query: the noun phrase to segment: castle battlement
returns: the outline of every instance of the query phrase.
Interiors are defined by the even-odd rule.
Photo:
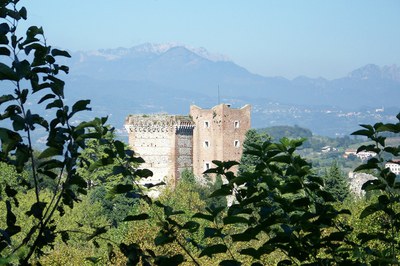
[[[125,120],[125,127],[128,132],[163,132],[167,132],[177,130],[193,129],[195,125],[194,125],[193,121],[189,116],[173,115],[162,114],[148,115],[138,114],[140,115],[129,115]]]

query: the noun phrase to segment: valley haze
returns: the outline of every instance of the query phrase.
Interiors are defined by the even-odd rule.
[[[105,49],[94,51],[83,51],[71,52],[72,58],[61,62],[70,66],[70,74],[65,77],[67,96],[74,100],[87,98],[92,100],[93,111],[90,115],[103,116],[108,114],[110,123],[118,129],[122,128],[125,117],[130,114],[149,113],[188,114],[190,104],[195,104],[204,108],[209,108],[220,103],[228,103],[235,107],[240,107],[246,104],[252,104],[252,128],[259,128],[280,125],[296,125],[310,129],[316,134],[330,136],[347,135],[358,128],[358,124],[379,121],[394,121],[395,115],[399,112],[400,86],[400,69],[397,65],[379,66],[372,64],[361,66],[342,78],[334,79],[299,77],[290,80],[283,77],[266,77],[252,73],[230,60],[228,56],[209,53],[205,48],[194,48],[175,43],[157,44],[146,43],[132,48]]]

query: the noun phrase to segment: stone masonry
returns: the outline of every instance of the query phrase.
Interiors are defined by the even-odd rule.
[[[216,160],[224,161],[231,160],[239,161],[242,154],[242,146],[246,133],[250,128],[250,113],[251,107],[247,105],[239,109],[235,109],[225,104],[221,104],[209,109],[203,109],[194,105],[190,107],[190,116],[157,114],[153,115],[129,115],[125,121],[125,127],[129,134],[129,146],[146,161],[141,167],[153,170],[153,177],[146,180],[146,183],[155,183],[166,181],[175,185],[184,169],[192,170],[196,177],[201,177],[203,172],[209,168],[214,167],[211,161]]]
[[[204,171],[216,166],[212,164],[212,160],[226,161],[231,160],[240,161],[242,153],[242,148],[246,133],[250,128],[250,114],[251,108],[249,104],[239,109],[234,109],[225,104],[221,104],[209,109],[202,109],[194,105],[190,106],[190,114],[196,126],[193,135],[193,173],[197,176],[201,176]],[[236,171],[237,167],[232,170]]]
[[[169,177],[173,180],[167,180],[175,182],[179,177],[181,172],[185,169],[192,167],[192,140],[194,124],[189,116],[157,115],[129,115],[125,121],[125,127],[129,134],[129,146],[146,161],[141,167],[153,170],[153,177],[148,178],[145,182],[152,183],[157,183],[163,181],[165,177]]]

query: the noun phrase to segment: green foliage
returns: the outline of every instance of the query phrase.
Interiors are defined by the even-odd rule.
[[[263,133],[259,133],[254,129],[250,129],[247,133],[246,131],[245,139],[243,145],[243,151],[244,151],[240,161],[239,169],[239,173],[241,173],[254,170],[254,166],[258,163],[258,158],[256,155],[250,154],[247,151],[252,149],[252,145],[260,145],[265,141],[269,140],[270,138],[267,134]]]
[[[324,177],[323,175],[325,185],[325,189],[326,191],[330,191],[330,193],[332,193],[336,200],[342,202],[350,195],[349,184],[347,177],[345,176],[344,175],[339,166],[337,162],[334,162],[328,170],[326,171]]]
[[[284,138],[307,138],[307,139],[312,137],[312,132],[308,129],[303,128],[296,125],[294,127],[290,126],[276,126],[260,129],[258,131],[259,133],[263,133],[269,135],[274,140],[278,140]]]
[[[18,21],[27,19],[27,10],[15,1],[0,1],[0,79],[5,89],[0,97],[1,113],[0,142],[0,264],[89,264],[93,263],[139,265],[176,265],[186,263],[197,265],[367,265],[399,265],[400,202],[398,178],[385,167],[387,160],[400,156],[400,146],[387,144],[387,136],[400,134],[400,123],[365,125],[352,135],[365,137],[373,142],[360,146],[358,151],[373,151],[378,155],[361,164],[355,171],[368,171],[377,177],[363,184],[363,190],[371,193],[371,199],[349,205],[341,175],[338,165],[333,165],[324,177],[317,174],[310,163],[297,153],[305,139],[290,139],[294,136],[310,137],[310,132],[296,127],[294,132],[282,127],[277,129],[283,138],[278,142],[272,142],[268,136],[249,130],[239,174],[230,170],[239,163],[212,161],[216,167],[205,172],[216,178],[206,186],[197,184],[193,175],[186,170],[175,188],[166,188],[156,202],[149,198],[136,181],[153,175],[150,170],[136,168],[144,161],[113,136],[113,130],[106,125],[107,118],[97,118],[77,124],[72,123],[78,113],[89,110],[89,100],[80,100],[70,106],[65,103],[63,74],[68,74],[68,67],[57,63],[57,57],[69,57],[68,53],[48,45],[42,28],[31,25],[24,36],[17,36]],[[32,132],[39,129],[47,131],[46,148],[38,154],[34,153]],[[226,206],[225,196],[233,196],[231,206]],[[34,110],[28,103],[39,98]],[[48,120],[39,114],[48,112]],[[342,206],[348,206],[352,213]]]
[[[368,192],[374,192],[375,197],[372,198],[368,205],[364,208],[360,214],[360,219],[365,219],[374,215],[379,222],[379,232],[367,232],[359,233],[357,237],[363,245],[373,241],[380,248],[369,247],[368,254],[372,255],[371,264],[386,264],[398,265],[400,257],[399,232],[400,234],[400,196],[399,192],[400,184],[397,179],[395,174],[391,172],[389,168],[386,168],[387,158],[400,156],[400,146],[390,146],[386,144],[387,134],[400,134],[400,112],[397,116],[398,122],[395,124],[387,123],[389,124],[378,123],[371,125],[361,125],[362,129],[352,133],[354,135],[367,137],[374,144],[364,145],[358,148],[357,152],[364,151],[371,151],[376,153],[377,155],[371,158],[366,162],[357,167],[354,171],[361,171],[368,170],[375,174],[376,179],[368,181],[361,187]]]
[[[18,1],[0,1],[0,54],[1,58],[0,69],[0,78],[4,89],[0,99],[1,110],[0,119],[4,127],[0,127],[0,160],[3,169],[14,169],[10,177],[4,177],[0,182],[7,197],[2,196],[2,213],[6,214],[0,228],[0,256],[5,261],[18,259],[20,264],[26,265],[31,263],[34,257],[40,257],[48,249],[54,246],[57,241],[57,237],[61,235],[63,241],[68,242],[70,230],[59,230],[55,217],[58,215],[62,217],[68,213],[67,208],[72,209],[87,194],[88,186],[87,180],[77,171],[78,164],[83,165],[82,153],[92,139],[107,146],[103,151],[106,155],[95,161],[85,161],[85,166],[92,172],[118,161],[118,166],[113,165],[113,169],[124,178],[130,177],[131,182],[129,191],[120,189],[117,184],[111,190],[116,194],[134,193],[132,183],[135,178],[151,175],[151,172],[132,168],[143,160],[127,149],[122,142],[108,137],[110,130],[105,125],[107,118],[97,118],[77,125],[72,123],[78,113],[89,110],[89,100],[80,100],[70,105],[65,104],[64,88],[65,82],[59,77],[68,73],[69,67],[56,63],[58,57],[71,57],[66,51],[55,49],[47,44],[43,29],[35,26],[29,27],[24,36],[18,36],[17,28],[20,20],[27,20],[27,11],[24,7],[18,8]],[[39,129],[47,131],[46,148],[37,155],[33,151],[32,132]],[[25,189],[31,196],[31,205],[23,211],[20,201]],[[90,240],[98,237],[108,231],[105,226],[93,228]],[[23,182],[24,171],[28,171],[28,180]],[[37,101],[36,106],[31,109],[30,101]],[[48,119],[40,115],[46,111]],[[52,188],[50,192],[45,188]],[[18,189],[16,184],[21,185]]]
[[[337,222],[337,218],[350,212],[343,210],[337,210],[333,204],[334,200],[333,195],[323,189],[323,179],[313,174],[310,164],[293,152],[302,144],[302,140],[291,140],[283,138],[280,143],[274,143],[267,141],[260,145],[253,144],[251,150],[247,150],[246,153],[256,156],[257,160],[254,171],[246,172],[237,176],[233,175],[226,163],[217,163],[217,168],[206,171],[206,173],[224,174],[229,182],[213,194],[235,194],[236,203],[230,206],[222,218],[223,227],[214,227],[212,236],[222,238],[221,248],[217,248],[217,252],[223,252],[229,250],[228,239],[234,243],[254,241],[264,234],[268,236],[267,240],[256,247],[244,248],[238,253],[252,257],[252,259],[261,263],[260,259],[273,251],[279,250],[286,255],[279,264],[305,263],[326,264],[344,264],[350,262],[349,255],[339,249],[340,243],[344,243],[348,229]],[[209,209],[207,214],[195,214],[198,218],[215,221],[221,209]],[[230,235],[225,229],[229,224],[234,224],[241,230]],[[212,256],[216,251],[207,249],[201,254]],[[231,251],[231,262],[239,263]]]

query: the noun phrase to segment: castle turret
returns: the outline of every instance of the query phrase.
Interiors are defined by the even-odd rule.
[[[250,119],[251,105],[246,105],[239,109],[235,109],[226,104],[221,104],[209,109],[203,109],[194,105],[190,106],[190,114],[196,126],[193,133],[193,171],[196,176],[201,176],[204,171],[210,168],[215,167],[212,163],[213,160],[226,161],[231,160],[240,161],[243,150],[243,144],[246,132],[251,128]],[[233,168],[235,173],[238,168]]]

